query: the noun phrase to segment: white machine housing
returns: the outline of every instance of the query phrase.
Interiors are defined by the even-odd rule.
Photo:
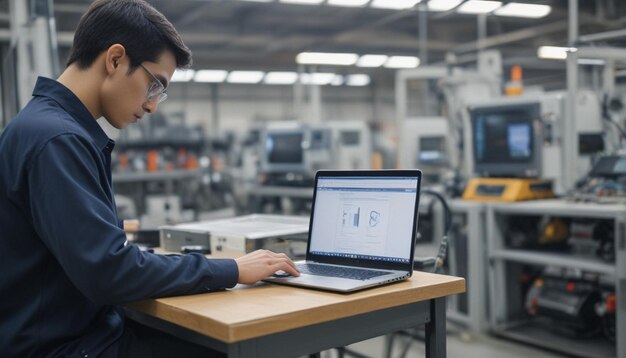
[[[402,127],[400,131],[400,142],[402,146],[398,152],[399,158],[399,162],[402,168],[418,168],[422,170],[426,181],[431,181],[431,184],[438,182],[445,173],[450,170],[450,159],[449,155],[452,151],[450,137],[449,122],[447,118],[443,117],[418,117],[414,118],[407,118],[402,123]]]
[[[366,122],[361,120],[332,120],[322,122],[314,125],[313,129],[328,130],[331,135],[332,154],[331,169],[370,169],[371,165],[372,143],[370,130]]]
[[[284,253],[293,258],[298,258],[305,255],[309,225],[309,217],[278,215],[252,214],[243,216],[225,219],[190,223],[160,227],[160,244],[163,249],[170,252],[180,252],[186,247],[201,247],[215,257],[235,258],[258,249],[265,249]]]

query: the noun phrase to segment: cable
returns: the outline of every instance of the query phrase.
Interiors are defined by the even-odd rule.
[[[441,194],[435,191],[427,189],[424,189],[420,192],[433,196],[441,202],[445,212],[445,225],[443,237],[441,241],[435,261],[433,272],[435,273],[439,271],[443,266],[447,253],[448,239],[448,235],[452,220],[452,215],[446,200]]]
[[[612,118],[611,113],[615,111],[619,111],[624,107],[620,100],[614,98],[612,99],[606,94],[605,94],[602,101],[602,105],[601,112],[603,119],[613,124],[618,130],[621,134],[622,138],[626,140],[626,132],[623,127],[619,123],[619,122]]]
[[[622,137],[622,138],[626,140],[626,131],[622,128],[618,122],[609,117],[608,117],[604,119],[606,120],[617,128],[620,133]]]

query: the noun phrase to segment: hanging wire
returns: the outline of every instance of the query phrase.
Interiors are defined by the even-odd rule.
[[[432,272],[436,273],[440,271],[443,266],[447,254],[448,240],[448,235],[452,220],[452,215],[446,200],[443,195],[435,191],[427,189],[422,189],[422,193],[433,196],[440,201],[444,209],[444,220],[445,224],[443,237],[440,244]]]

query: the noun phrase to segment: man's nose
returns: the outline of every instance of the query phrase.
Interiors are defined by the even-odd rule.
[[[146,101],[143,106],[143,109],[148,113],[152,113],[156,112],[158,106],[158,102],[156,101]]]

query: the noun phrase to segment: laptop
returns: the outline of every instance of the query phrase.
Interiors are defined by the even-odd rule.
[[[263,281],[341,292],[350,292],[407,279],[412,275],[421,179],[421,172],[417,170],[371,170],[327,171],[318,171],[316,175],[309,229],[306,260],[295,262],[302,276],[296,277],[279,273],[270,276]]]

